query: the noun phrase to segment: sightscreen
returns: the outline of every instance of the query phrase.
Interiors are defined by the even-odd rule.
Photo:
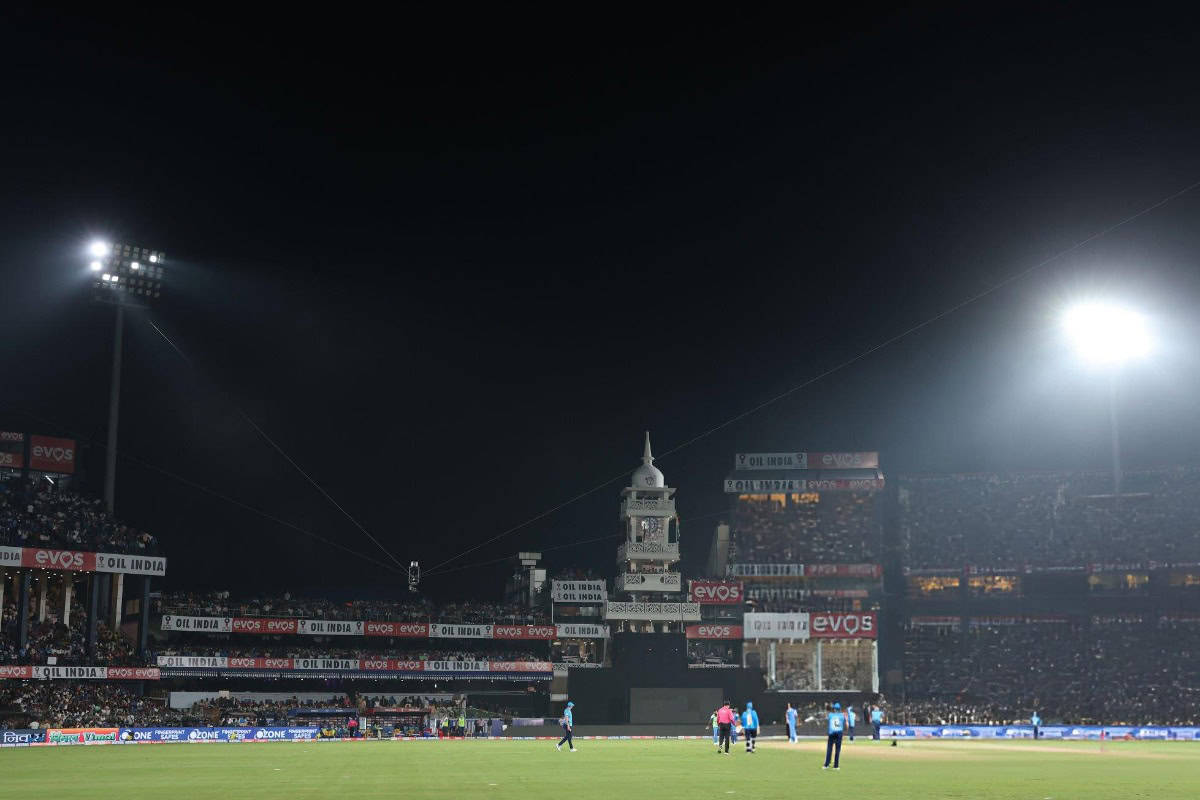
[[[711,713],[721,705],[723,700],[720,688],[630,688],[630,722],[637,724],[664,723],[669,724],[694,723],[707,724]]]

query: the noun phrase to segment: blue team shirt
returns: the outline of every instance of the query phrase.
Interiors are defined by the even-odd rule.
[[[883,718],[883,714],[881,710],[876,709],[871,712],[871,721],[876,724],[881,723]]]
[[[845,721],[845,717],[843,712],[831,712],[828,718],[828,734],[839,734],[843,732]]]
[[[751,729],[757,729],[759,726],[759,721],[757,712],[751,709],[747,709],[742,715],[743,727]]]
[[[1041,723],[1041,718],[1036,714],[1034,714],[1031,719],[1031,724],[1038,727]]]
[[[786,718],[789,725],[795,726],[798,716],[796,709],[788,709],[786,713]]]
[[[854,728],[856,721],[856,712],[852,709],[848,711],[849,721],[849,726]]]
[[[573,715],[572,710],[568,708],[564,711],[564,715],[565,725],[573,727]]]

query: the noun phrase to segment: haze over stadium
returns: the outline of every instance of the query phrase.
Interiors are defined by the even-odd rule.
[[[129,797],[159,797],[169,775],[196,796],[364,793],[404,780],[411,796],[605,794],[660,782],[687,793],[728,783],[767,798],[789,794],[799,773],[817,781],[826,743],[866,791],[1006,797],[1128,794],[1184,797],[1195,748],[1143,741],[1200,741],[1200,225],[1200,120],[1187,102],[1197,72],[1188,24],[1065,6],[1052,9],[898,9],[876,16],[828,10],[795,27],[765,11],[672,21],[427,20],[187,18],[168,8],[133,16],[10,11],[4,35],[8,108],[0,270],[0,721],[0,768],[20,793],[78,793],[87,774]],[[250,748],[59,748],[52,744],[357,741],[356,748]],[[221,775],[192,775],[190,758],[231,764]],[[493,746],[535,767],[530,783]]]

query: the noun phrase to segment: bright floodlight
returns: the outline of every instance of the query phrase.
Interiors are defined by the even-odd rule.
[[[1063,323],[1067,335],[1082,358],[1095,365],[1116,366],[1148,354],[1153,344],[1144,316],[1130,309],[1104,303],[1086,303],[1069,308],[1064,317]]]
[[[97,272],[102,269],[102,264],[99,260],[94,260],[89,265],[91,270]]]
[[[98,240],[91,243],[89,247],[89,251],[92,256],[99,257],[103,257],[108,255],[110,251],[110,247],[108,243],[100,240]]]
[[[158,259],[158,258],[157,254],[151,254],[149,257],[149,261],[152,263],[157,263]]]

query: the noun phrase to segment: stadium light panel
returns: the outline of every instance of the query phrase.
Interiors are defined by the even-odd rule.
[[[92,271],[97,272],[102,269],[102,263],[98,260],[93,260],[89,266]]]
[[[1144,316],[1131,309],[1106,303],[1084,303],[1069,308],[1063,316],[1063,326],[1067,336],[1076,351],[1085,362],[1101,366],[1117,366],[1148,355],[1152,348],[1152,338]]]
[[[101,240],[97,240],[92,242],[89,247],[89,252],[92,256],[99,257],[103,257],[108,255],[110,251],[110,247],[108,243]]]
[[[135,271],[140,269],[140,265],[138,261],[133,261],[130,266],[132,270],[136,270]]]

